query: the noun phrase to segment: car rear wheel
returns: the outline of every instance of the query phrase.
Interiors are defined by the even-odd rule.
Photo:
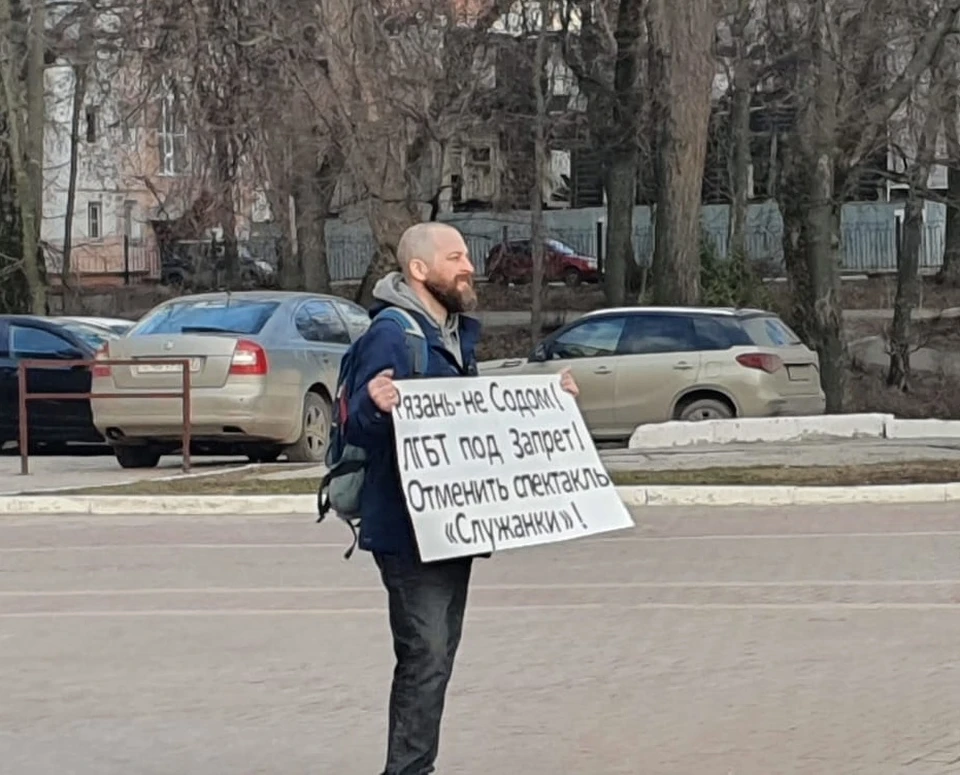
[[[114,452],[120,466],[127,469],[138,468],[152,468],[157,466],[161,457],[161,452],[153,447],[145,446],[119,446],[114,448]]]
[[[323,463],[329,437],[332,413],[330,404],[321,396],[312,392],[305,395],[304,402],[301,438],[287,449],[287,458],[291,462]]]
[[[730,419],[734,417],[734,412],[730,406],[720,399],[706,398],[699,398],[682,405],[677,412],[677,419],[683,421],[692,421]]]
[[[569,268],[563,272],[563,281],[567,287],[578,287],[582,282],[582,276],[579,270],[573,268]]]

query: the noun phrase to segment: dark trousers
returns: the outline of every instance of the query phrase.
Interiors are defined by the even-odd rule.
[[[389,703],[387,762],[383,775],[427,775],[433,772],[439,748],[440,729],[446,693],[462,631],[472,560],[468,558],[423,565],[415,559],[374,553],[388,597],[389,617],[396,660]]]

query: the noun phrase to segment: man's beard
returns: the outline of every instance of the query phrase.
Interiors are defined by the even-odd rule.
[[[473,311],[477,305],[477,298],[471,281],[466,281],[462,290],[458,290],[456,280],[450,287],[444,288],[428,280],[423,283],[430,294],[445,308],[449,315]]]

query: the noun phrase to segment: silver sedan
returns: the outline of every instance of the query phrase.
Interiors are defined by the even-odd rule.
[[[269,462],[284,454],[292,462],[323,462],[331,423],[331,403],[342,358],[348,348],[370,325],[368,313],[360,306],[338,297],[300,292],[254,291],[212,293],[181,297],[164,302],[145,315],[124,337],[107,342],[97,355],[99,359],[135,360],[135,365],[95,365],[91,400],[94,424],[114,448],[118,460],[123,467],[154,467],[162,454],[174,452],[182,445],[182,407],[180,398],[146,398],[140,394],[180,390],[180,366],[154,362],[161,359],[189,358],[193,451],[208,454],[246,454],[252,461]],[[96,397],[108,393],[121,393],[123,397]]]

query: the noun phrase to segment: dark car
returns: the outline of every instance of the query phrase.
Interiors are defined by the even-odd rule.
[[[56,323],[42,317],[7,315],[0,317],[0,444],[19,439],[19,400],[18,367],[21,360],[34,359],[53,363],[72,360],[94,360],[94,349],[84,338]],[[89,398],[28,401],[28,432],[31,445],[61,445],[69,442],[86,443],[103,443],[103,439],[93,424]],[[27,394],[46,393],[89,393],[92,376],[88,368],[80,365],[34,368],[27,371]]]
[[[552,238],[544,240],[544,278],[546,282],[562,282],[571,287],[577,286],[584,282],[598,282],[600,278],[597,259],[581,255],[571,247],[560,241]],[[487,276],[491,282],[500,284],[513,283],[519,284],[531,282],[533,271],[532,240],[514,240],[494,246],[488,255],[486,265]]]
[[[181,242],[163,249],[161,255],[161,283],[168,286],[187,289],[194,288],[214,288],[222,286],[226,279],[227,265],[222,243],[212,247],[210,242]],[[242,287],[247,289],[272,288],[277,285],[277,273],[275,267],[267,261],[253,256],[246,245],[240,244],[238,250],[240,281]]]

